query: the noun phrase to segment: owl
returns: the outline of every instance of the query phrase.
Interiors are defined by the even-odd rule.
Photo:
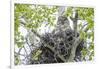
[[[70,29],[69,21],[67,17],[63,16],[59,16],[58,18],[57,25],[57,29],[64,31],[67,29]]]

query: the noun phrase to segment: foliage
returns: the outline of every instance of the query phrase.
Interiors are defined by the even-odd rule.
[[[65,13],[65,15],[68,15],[66,16],[71,17],[73,12],[73,9],[77,9],[78,10],[78,14],[79,20],[84,21],[86,22],[82,24],[82,23],[81,21],[78,25],[78,28],[80,28],[79,33],[80,31],[81,38],[85,40],[86,42],[86,47],[88,48],[84,49],[83,48],[82,54],[83,52],[83,59],[89,60],[93,60],[94,52],[94,9],[93,8],[89,8],[77,7],[78,8],[73,7],[69,7],[69,9],[68,7]]]
[[[14,9],[14,22],[15,20],[14,27],[14,35],[15,47],[16,45],[19,49],[24,48],[25,42],[26,41],[24,36],[21,33],[19,29],[22,25],[27,31],[32,29],[37,30],[42,24],[47,22],[47,26],[50,25],[48,26],[53,26],[56,24],[54,23],[56,19],[57,14],[56,16],[57,11],[58,13],[58,8],[60,7],[54,6],[37,5],[19,4],[15,4]],[[80,21],[81,21],[78,25],[79,30],[78,28],[78,30],[80,34],[82,40],[83,38],[86,42],[86,48],[82,50],[83,61],[84,60],[93,60],[94,54],[94,10],[93,8],[89,8],[77,7],[78,8],[74,7],[67,7],[67,10],[65,10],[65,16],[70,17],[72,16],[73,12],[72,10],[76,8],[78,11],[79,16],[78,16]],[[19,56],[15,54],[15,63],[16,65],[20,64],[20,60]],[[36,57],[38,57],[40,53],[41,55],[41,50],[38,50],[35,55],[34,57],[33,55],[33,59],[39,59]],[[20,54],[19,52],[21,51],[19,51],[18,54]],[[85,23],[82,22],[85,21]]]
[[[15,27],[14,26],[15,33],[14,31],[15,36],[14,41],[15,39],[15,46],[16,44],[18,48],[19,48],[23,47],[25,38],[20,34],[22,32],[19,31],[19,27],[22,26],[23,26],[23,23],[24,25],[24,29],[25,27],[27,30],[31,29],[35,29],[36,31],[38,27],[40,27],[43,22],[48,22],[48,25],[52,26],[53,25],[54,25],[55,16],[53,14],[57,11],[57,7],[56,6],[52,7],[52,6],[47,7],[49,6],[46,6],[42,5],[44,6],[34,5],[20,4],[15,4],[14,11],[14,15],[15,15],[14,19],[15,23],[14,25]],[[21,22],[21,19],[24,19],[25,23],[24,23]],[[15,61],[17,61],[16,59]]]

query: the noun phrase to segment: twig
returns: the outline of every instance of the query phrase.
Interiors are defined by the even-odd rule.
[[[31,52],[32,52],[32,50],[30,46],[31,46],[28,42],[27,37],[25,38],[26,40],[26,42],[29,47]]]
[[[87,25],[89,24],[87,23],[88,24],[84,24],[80,30],[81,32],[83,28]]]
[[[15,54],[23,56],[27,56],[26,55],[15,52],[14,51]]]
[[[25,46],[23,47],[26,53],[26,57],[27,55],[28,56],[27,50],[26,50]],[[28,58],[29,57],[27,57],[27,58]]]

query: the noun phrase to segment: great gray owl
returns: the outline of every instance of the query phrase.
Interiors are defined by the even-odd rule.
[[[67,29],[70,29],[69,22],[68,18],[63,16],[59,16],[58,18],[57,25],[57,29],[64,31]]]
[[[67,62],[69,58],[72,46],[75,40],[74,39],[74,34],[75,36],[73,29],[72,31],[69,25],[69,22],[67,18],[68,17],[60,16],[58,18],[56,29],[51,33],[47,33],[43,36],[41,40],[41,44],[39,48],[40,52],[41,50],[40,56],[36,56],[39,58],[36,60],[32,59],[30,63],[31,64],[36,64],[41,63],[39,64],[48,63],[58,63]],[[78,59],[81,57],[77,57],[78,53],[80,53],[80,49],[81,48],[77,49],[76,54],[75,60],[76,58]],[[82,46],[81,44],[83,43],[79,44],[79,46],[80,48],[80,44]],[[79,36],[78,34],[77,38]]]

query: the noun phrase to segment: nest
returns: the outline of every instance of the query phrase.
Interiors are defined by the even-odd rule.
[[[74,32],[74,31],[70,29],[68,30],[62,31],[61,29],[60,31],[53,33],[47,33],[43,36],[41,40],[41,44],[39,48],[33,51],[31,54],[30,64],[39,64],[54,63],[61,63],[68,62],[69,57],[71,54],[70,55],[72,47],[75,40],[74,37],[75,37]],[[81,52],[84,46],[84,41],[81,41],[77,47],[76,49],[74,61],[81,61],[81,56],[82,58]],[[77,37],[79,37],[79,33],[77,33]],[[38,54],[36,57],[36,52]],[[35,55],[32,54],[34,54],[35,52]]]

